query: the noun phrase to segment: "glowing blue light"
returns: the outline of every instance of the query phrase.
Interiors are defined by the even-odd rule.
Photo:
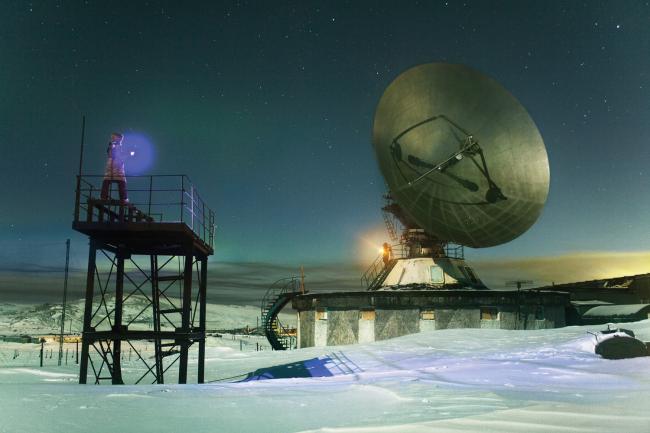
[[[131,155],[125,159],[125,169],[127,175],[135,175],[150,174],[149,170],[153,163],[155,158],[155,148],[149,137],[144,134],[136,132],[128,132],[124,134],[123,145],[127,154]]]

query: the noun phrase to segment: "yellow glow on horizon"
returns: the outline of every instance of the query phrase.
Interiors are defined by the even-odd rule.
[[[619,251],[593,251],[591,252],[574,252],[551,256],[492,259],[471,261],[483,280],[493,287],[499,287],[505,281],[509,279],[530,279],[534,281],[536,286],[604,279],[650,273],[650,251],[623,252]]]

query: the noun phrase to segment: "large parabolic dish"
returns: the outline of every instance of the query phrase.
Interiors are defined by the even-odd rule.
[[[388,86],[380,100],[375,115],[373,129],[373,144],[381,170],[393,197],[406,215],[413,223],[440,240],[478,248],[498,245],[514,239],[530,228],[539,217],[547,198],[549,186],[549,164],[543,140],[535,124],[523,106],[503,87],[493,79],[467,66],[438,63],[415,66],[401,74]]]

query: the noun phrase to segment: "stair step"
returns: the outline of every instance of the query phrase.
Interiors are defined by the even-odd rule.
[[[182,308],[174,308],[170,309],[164,309],[159,311],[161,315],[162,314],[179,313],[182,313]]]

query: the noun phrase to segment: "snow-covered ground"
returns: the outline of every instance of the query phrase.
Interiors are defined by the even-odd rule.
[[[285,352],[242,350],[236,338],[209,338],[207,352],[206,379],[214,382],[203,385],[141,385],[111,386],[77,385],[77,366],[72,362],[59,368],[52,363],[40,369],[27,359],[0,359],[0,433],[29,432],[257,432],[485,432],[599,432],[650,433],[650,414],[646,408],[650,397],[650,357],[612,361],[594,355],[594,338],[586,332],[600,328],[591,326],[534,331],[517,331],[478,329],[442,330],[362,345],[304,349]],[[650,341],[650,320],[624,325],[635,331],[641,340]],[[0,352],[13,353],[19,343],[0,343]]]

